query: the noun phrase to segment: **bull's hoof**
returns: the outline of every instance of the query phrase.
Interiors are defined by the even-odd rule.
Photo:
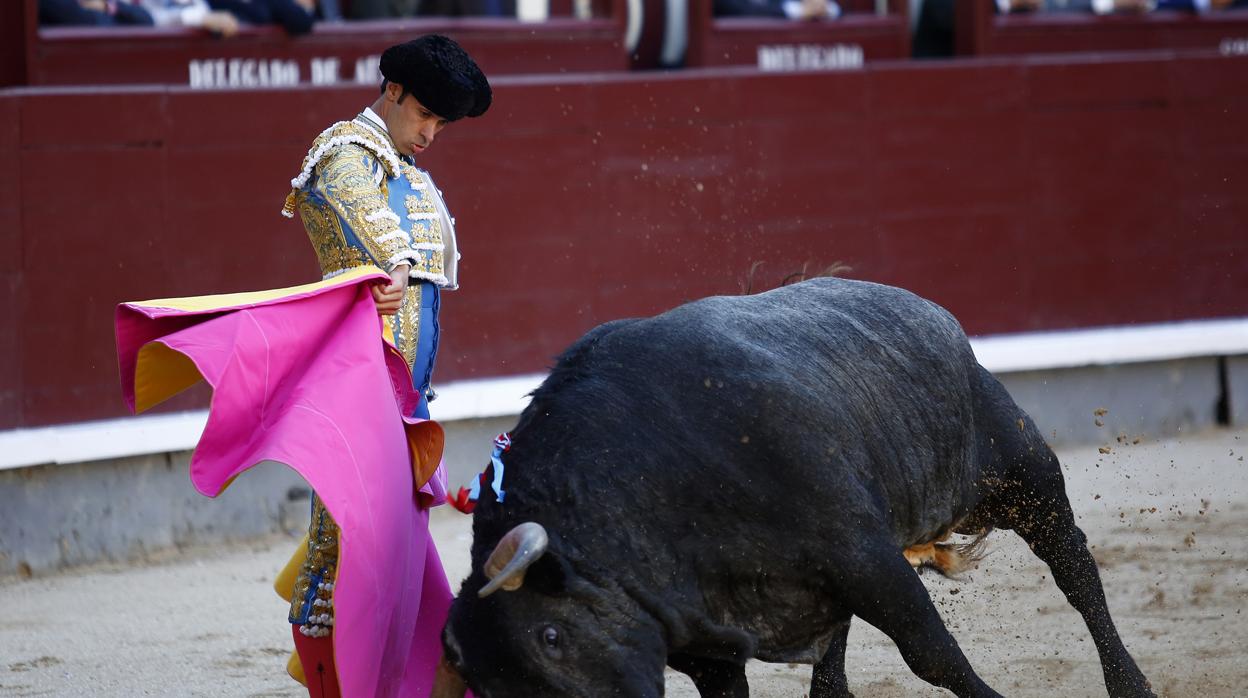
[[[811,684],[809,698],[854,698],[848,687],[846,678],[843,674],[839,677],[824,677],[816,675],[813,679]]]
[[[809,698],[854,698],[854,694],[847,689],[840,691],[831,691],[827,692],[821,691],[817,691],[812,688]]]
[[[1156,698],[1156,695],[1152,689],[1151,684],[1139,670],[1134,665],[1131,669],[1114,676],[1106,676],[1107,692],[1110,698]]]

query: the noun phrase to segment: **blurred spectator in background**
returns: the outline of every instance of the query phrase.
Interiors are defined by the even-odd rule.
[[[74,25],[103,26],[126,25],[149,26],[154,24],[153,17],[143,8],[125,1],[111,0],[39,0],[38,9],[38,17],[40,25]]]
[[[229,12],[213,10],[205,0],[141,0],[142,5],[152,17],[157,26],[175,26],[201,28],[225,37],[230,37],[237,33],[240,25],[239,20]]]
[[[288,34],[297,35],[305,34],[311,31],[315,20],[316,0],[207,0],[211,8],[215,10],[228,12],[244,22],[253,25],[280,24]]]
[[[1248,0],[996,0],[998,12],[1011,13],[1039,11],[1052,12],[1090,12],[1101,15],[1115,13],[1146,13],[1157,9],[1204,13],[1208,11],[1248,6]]]
[[[1157,9],[1164,9],[1202,13],[1212,10],[1222,10],[1248,7],[1248,0],[1158,0]]]
[[[349,18],[354,19],[373,19],[418,16],[483,16],[516,17],[516,0],[351,0],[349,7]]]
[[[121,25],[201,28],[228,37],[237,33],[241,23],[256,25],[279,24],[291,35],[307,34],[313,28],[318,0],[39,0],[39,20],[41,25],[89,25],[100,26]],[[337,7],[336,0],[322,0],[327,9]],[[336,18],[327,13],[327,18]]]
[[[405,17],[414,16],[420,4],[419,0],[353,0],[349,3],[348,18],[353,19],[371,19]]]
[[[954,0],[921,0],[916,24],[912,37],[912,57],[917,58],[943,58],[952,57],[954,53],[954,27],[955,23]]]
[[[1097,14],[1107,14],[1115,12],[1140,13],[1151,11],[1155,6],[1155,0],[996,0],[997,10],[1001,13],[1015,13],[1040,11],[1049,12],[1093,12]]]
[[[418,11],[419,16],[481,16],[516,17],[516,0],[421,0]]]
[[[835,0],[713,0],[713,14],[719,17],[736,16],[773,17],[799,20],[838,19],[842,10]]]

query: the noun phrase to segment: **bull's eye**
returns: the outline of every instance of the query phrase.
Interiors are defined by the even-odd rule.
[[[559,630],[553,626],[547,625],[542,628],[539,635],[542,651],[549,657],[557,660],[562,658],[561,638]]]

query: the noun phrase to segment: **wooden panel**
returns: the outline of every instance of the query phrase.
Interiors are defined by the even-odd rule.
[[[34,49],[30,85],[166,84],[238,89],[323,84],[377,84],[376,59],[384,48],[424,33],[445,33],[460,42],[489,75],[624,70],[628,62],[620,42],[621,27],[618,19],[580,20],[557,18],[538,24],[487,18],[431,18],[399,21],[368,21],[317,25],[311,34],[293,40],[276,27],[248,27],[225,43],[201,31],[166,28],[51,28],[40,30]]]
[[[748,65],[779,72],[816,69],[857,69],[865,61],[908,58],[910,53],[909,24],[908,18],[909,4],[906,0],[890,0],[885,16],[875,15],[873,2],[842,2],[845,12],[839,20],[813,22],[761,17],[713,17],[713,0],[689,0],[689,33],[686,64],[692,66]]]
[[[581,332],[610,318],[651,314],[700,295],[737,292],[757,261],[756,286],[772,286],[793,271],[840,261],[853,266],[852,276],[906,286],[950,308],[974,334],[1248,314],[1247,199],[1238,183],[1248,161],[1242,126],[1248,119],[1245,93],[1218,94],[1243,76],[1248,58],[1052,59],[1041,61],[953,62],[889,66],[842,73],[763,74],[744,69],[559,77],[499,77],[494,106],[485,118],[454,124],[421,159],[445,193],[461,232],[463,290],[445,295],[444,330],[436,381],[537,371]],[[0,105],[21,105],[21,130],[0,130],[0,157],[20,137],[17,182],[82,182],[21,191],[21,237],[0,239],[21,249],[21,283],[7,287],[23,333],[7,351],[18,372],[0,373],[0,396],[20,394],[20,409],[0,413],[10,427],[121,415],[112,338],[112,308],[122,300],[283,286],[319,276],[300,224],[277,215],[291,178],[315,133],[372,101],[369,88],[208,92],[185,89],[35,90],[0,96]],[[202,404],[202,392],[174,405]],[[41,289],[37,303],[20,288]]]
[[[20,146],[20,101],[14,97],[0,94],[0,429],[21,424],[20,396],[22,391],[22,359],[17,309],[24,289],[22,265],[22,232],[20,206],[23,189],[19,160]]]
[[[876,112],[885,114],[898,113],[924,114],[933,113],[980,113],[1023,109],[1027,95],[1027,86],[1023,78],[1024,69],[1020,64],[982,63],[977,62],[960,64],[957,70],[936,69],[932,63],[904,63],[878,67],[871,81],[871,106]]]
[[[1248,70],[1221,70],[1217,64],[1227,57],[1218,56],[1191,60],[1166,62],[1171,101],[1208,103],[1217,102],[1226,105],[1248,106]],[[1243,30],[1243,39],[1248,42],[1248,27]]]
[[[34,12],[34,0],[11,0],[0,4],[0,87],[26,84],[28,19],[30,14]]]
[[[377,85],[348,88],[315,87],[281,92],[280,102],[275,102],[273,94],[245,90],[225,91],[204,91],[185,88],[169,88],[167,93],[177,96],[169,101],[169,119],[179,127],[169,134],[171,147],[182,149],[197,149],[201,151],[224,148],[246,149],[255,147],[284,146],[300,147],[305,152],[312,139],[333,121],[351,119],[378,95]],[[269,118],[251,118],[257,110],[277,109]],[[331,121],[324,123],[327,114]]]
[[[0,429],[15,427],[25,423],[21,400],[24,382],[21,370],[23,361],[22,344],[20,340],[17,307],[23,297],[23,285],[20,272],[0,272],[0,327],[7,328],[0,335]],[[50,421],[62,421],[59,416]]]
[[[1101,108],[1156,109],[1165,107],[1174,88],[1169,79],[1168,62],[1165,57],[1134,57],[1110,62],[1070,63],[1033,61],[1028,66],[1026,81],[1029,100],[1035,109]]]
[[[55,158],[64,157],[64,151],[82,147],[98,150],[112,150],[162,148],[169,127],[165,94],[160,88],[128,89],[124,96],[115,93],[72,90],[52,90],[41,93],[37,98],[21,99],[22,147],[24,151],[62,151],[51,155]],[[105,186],[124,186],[124,179],[112,176]]]
[[[1224,52],[1224,42],[1248,38],[1248,9],[1226,10],[1199,14],[1171,11],[1159,11],[1138,15],[1124,13],[1099,16],[1084,12],[1019,13],[1001,16],[995,13],[994,0],[968,0],[958,3],[957,29],[958,53],[964,55],[1012,55],[1066,53],[1093,53],[1153,50],[1187,50],[1209,52]]]
[[[900,16],[848,15],[841,20],[815,23],[763,18],[721,18],[711,22],[704,38],[697,44],[691,44],[690,65],[705,66],[745,65],[780,71],[823,69],[855,69],[861,67],[861,62],[909,58],[909,24]],[[779,52],[784,46],[794,49],[791,55]],[[845,49],[853,49],[857,57],[846,53]]]
[[[0,273],[12,273],[21,269],[21,229],[20,206],[23,190],[19,159],[20,147],[20,103],[17,98],[0,94]]]

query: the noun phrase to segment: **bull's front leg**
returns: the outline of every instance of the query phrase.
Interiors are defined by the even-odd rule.
[[[702,698],[749,698],[749,688],[743,665],[728,661],[685,654],[674,654],[668,656],[668,665],[690,677]]]
[[[845,540],[833,548],[839,552],[833,566],[839,572],[834,579],[837,589],[853,614],[885,633],[894,641],[906,663],[915,674],[929,683],[947,689],[964,698],[1002,698],[978,677],[953,637],[946,628],[919,577],[893,542],[885,538],[880,540]]]
[[[845,657],[850,621],[846,620],[833,634],[829,646],[821,660],[814,666],[810,691],[810,698],[854,698],[849,689],[845,669]]]

